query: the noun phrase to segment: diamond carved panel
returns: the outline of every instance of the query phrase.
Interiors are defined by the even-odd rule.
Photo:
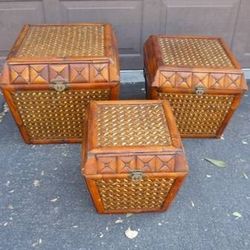
[[[80,83],[89,82],[89,65],[87,64],[71,64],[70,67],[70,81],[74,83]]]
[[[50,80],[56,79],[59,80],[63,80],[68,81],[69,78],[68,65],[64,64],[61,65],[59,64],[55,65],[50,65],[49,71],[50,75]]]
[[[172,172],[174,171],[175,163],[175,156],[173,155],[169,155],[165,156],[158,156],[156,159],[156,171],[159,172]]]
[[[225,74],[219,73],[211,73],[210,76],[209,83],[209,87],[212,88],[220,88],[224,86],[225,76]]]
[[[153,156],[138,156],[137,159],[137,165],[138,169],[144,172],[154,172],[155,170],[155,157]]]
[[[98,160],[98,165],[97,170],[98,168],[98,173],[116,173],[116,158],[114,157],[99,157]]]
[[[191,88],[192,86],[192,74],[188,72],[180,72],[176,73],[176,87],[185,88]]]
[[[208,87],[209,79],[209,74],[207,73],[194,73],[193,76],[193,86],[201,85],[207,88]]]
[[[160,78],[161,87],[175,87],[175,74],[176,73],[172,72],[163,71],[162,73],[161,71]]]
[[[229,89],[235,89],[240,88],[241,84],[241,82],[242,76],[239,74],[226,74],[225,79],[225,87]]]
[[[129,157],[119,157],[118,160],[118,173],[128,173],[134,170],[135,170],[136,162],[135,157],[131,157],[127,156]]]
[[[47,83],[49,82],[48,75],[48,66],[46,65],[31,65],[30,68],[30,77],[31,83],[36,83],[40,84]]]
[[[108,66],[107,64],[93,64],[91,65],[90,66],[90,81],[93,82],[107,82],[109,81],[109,77]]]
[[[11,66],[10,68],[11,74],[10,72],[11,79],[11,83],[29,83],[29,66],[25,65],[14,65],[16,66]]]

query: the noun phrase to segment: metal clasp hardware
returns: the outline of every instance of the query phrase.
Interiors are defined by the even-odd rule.
[[[64,80],[58,80],[56,79],[51,81],[52,85],[52,86],[57,92],[61,92],[65,90],[67,87],[67,82]]]
[[[139,170],[134,170],[136,171],[132,171],[130,174],[130,178],[131,176],[132,181],[138,182],[142,180],[144,176],[143,172]]]
[[[202,85],[197,85],[195,88],[195,93],[200,96],[204,94],[205,90],[204,86]]]

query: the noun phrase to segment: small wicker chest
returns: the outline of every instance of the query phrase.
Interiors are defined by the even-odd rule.
[[[238,106],[243,93],[248,89],[245,81],[244,76],[239,64],[227,46],[220,38],[212,37],[188,36],[159,36],[150,36],[144,46],[144,64],[145,76],[147,83],[147,95],[149,99],[167,99],[171,104],[176,120],[178,128],[182,137],[220,137],[232,115]]]
[[[188,168],[179,133],[177,129],[171,109],[168,102],[159,100],[149,101],[107,101],[91,102],[88,123],[88,134],[83,145],[83,151],[82,174],[85,178],[89,190],[96,208],[99,213],[118,213],[137,212],[164,211],[170,205],[188,172]]]
[[[119,93],[119,68],[118,53],[116,41],[111,25],[107,24],[95,24],[84,23],[80,24],[56,25],[25,25],[8,56],[4,66],[2,78],[0,83],[3,93],[12,113],[19,128],[23,138],[26,143],[48,143],[81,142],[83,131],[82,125],[85,119],[86,107],[91,100],[97,100],[118,99]]]

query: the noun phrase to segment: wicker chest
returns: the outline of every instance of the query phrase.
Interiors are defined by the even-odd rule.
[[[26,143],[51,143],[74,142],[81,142],[84,128],[82,127],[86,114],[86,107],[91,100],[99,100],[118,99],[119,93],[119,68],[118,53],[116,41],[111,25],[105,24],[93,24],[84,23],[80,24],[56,25],[25,25],[8,56],[3,71],[2,78],[0,84],[4,95],[21,133],[23,138]]]
[[[107,101],[91,102],[90,107],[88,123],[88,134],[83,144],[83,153],[82,172],[96,208],[99,213],[118,213],[137,212],[164,211],[170,205],[188,172],[188,168],[180,138],[171,109],[168,102],[159,100],[149,101]]]
[[[220,38],[212,37],[188,36],[151,36],[146,42],[144,46],[144,63],[145,75],[147,83],[147,96],[151,99],[167,99],[171,104],[176,120],[178,128],[182,137],[220,137],[224,130],[233,113],[237,108],[243,93],[248,89],[245,81],[244,76],[239,64],[227,46]]]

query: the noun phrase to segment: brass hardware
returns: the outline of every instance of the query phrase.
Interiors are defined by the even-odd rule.
[[[136,171],[132,171],[130,174],[130,178],[131,176],[132,181],[137,182],[142,181],[143,177],[144,177],[144,173],[143,172],[139,170],[134,170]]]
[[[56,80],[51,80],[52,86],[57,92],[60,92],[64,91],[67,87],[67,82],[64,80],[60,80],[54,79]]]
[[[205,91],[205,89],[203,85],[197,85],[195,88],[195,93],[199,96],[203,95]]]

